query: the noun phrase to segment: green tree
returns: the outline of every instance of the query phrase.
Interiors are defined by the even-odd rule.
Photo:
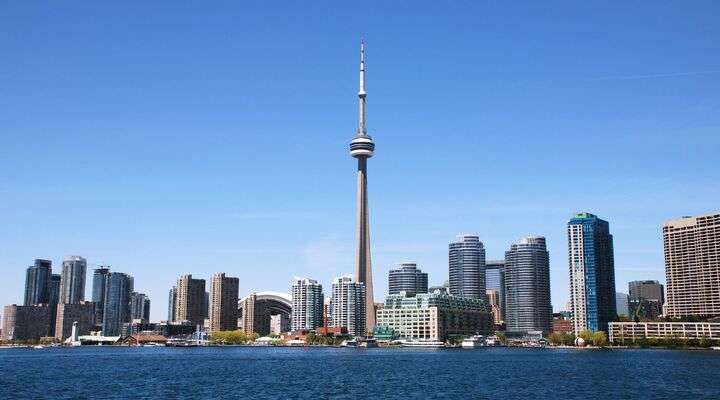
[[[593,345],[600,347],[605,346],[607,343],[607,337],[605,332],[603,331],[599,331],[592,334],[592,341]]]
[[[558,333],[554,332],[549,335],[550,344],[551,343],[554,345],[558,345],[562,344],[562,336]]]
[[[496,332],[496,336],[501,343],[504,344],[507,342],[507,337],[505,333],[503,332]]]
[[[574,333],[566,332],[561,335],[562,344],[570,346],[574,345],[576,337],[575,337]]]

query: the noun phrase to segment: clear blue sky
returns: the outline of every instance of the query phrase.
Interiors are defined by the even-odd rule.
[[[569,297],[565,224],[574,211],[589,211],[609,220],[614,234],[617,288],[625,292],[629,279],[664,279],[660,225],[669,218],[720,210],[720,28],[717,2],[528,3],[505,6],[498,2],[354,2],[352,6],[326,2],[126,2],[116,4],[9,1],[0,10],[0,298],[2,305],[22,301],[25,268],[36,258],[51,258],[56,271],[64,255],[77,254],[135,276],[136,289],[151,295],[153,320],[166,317],[167,291],[184,272],[206,279],[220,270],[240,278],[241,294],[262,290],[288,291],[292,276],[310,276],[329,286],[331,278],[354,270],[355,164],[346,147],[356,129],[358,44],[361,33],[367,39],[368,128],[378,147],[368,166],[376,301],[386,294],[388,269],[400,261],[416,261],[436,285],[447,279],[447,243],[461,232],[479,233],[490,259],[501,258],[510,244],[527,234],[546,235],[550,247],[553,308],[562,308]]]

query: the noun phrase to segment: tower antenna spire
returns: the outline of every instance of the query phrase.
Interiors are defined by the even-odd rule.
[[[365,99],[367,94],[365,90],[365,45],[364,40],[361,36],[360,47],[360,66],[359,89],[358,95],[359,99],[359,125],[357,135],[359,136],[363,136],[367,135],[366,127],[365,122]]]

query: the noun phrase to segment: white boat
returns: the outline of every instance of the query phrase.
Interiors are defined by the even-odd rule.
[[[371,339],[366,339],[359,344],[360,347],[371,348],[377,348],[378,346],[377,340],[375,339],[369,338]]]
[[[720,346],[715,346],[711,347],[712,350],[716,350],[720,351]]]
[[[349,340],[344,340],[341,344],[342,347],[357,347],[358,345],[358,341],[354,339],[347,339]]]
[[[43,349],[46,347],[42,345],[36,345],[32,347],[34,348],[32,349]]]
[[[441,341],[400,341],[401,347],[408,347],[431,348],[441,348],[445,347],[445,343]]]
[[[480,335],[476,335],[465,339],[462,341],[461,346],[463,348],[475,348],[486,347],[487,345],[486,341],[484,336]]]

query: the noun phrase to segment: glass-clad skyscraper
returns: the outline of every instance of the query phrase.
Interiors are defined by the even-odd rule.
[[[428,293],[428,274],[421,271],[415,263],[402,263],[397,268],[389,270],[388,280],[389,294],[397,294],[403,291],[407,292],[410,296],[420,293]]]
[[[85,288],[85,279],[87,262],[83,257],[77,256],[67,256],[63,262],[61,277],[60,294],[60,303],[77,304],[84,300]]]
[[[615,293],[613,238],[609,231],[609,223],[590,213],[578,213],[567,224],[569,253],[570,291],[574,330],[576,334],[584,330],[599,331],[607,331],[608,323],[614,320],[617,316]]]
[[[51,260],[36,259],[33,265],[28,267],[26,271],[26,278],[24,300],[24,305],[50,304],[50,300],[51,268]]]
[[[451,295],[472,298],[486,298],[485,269],[485,250],[478,236],[468,235],[460,235],[458,240],[449,244],[449,291]]]
[[[121,335],[123,323],[130,323],[131,314],[130,310],[131,302],[131,294],[134,286],[132,277],[124,273],[113,272],[107,274],[107,278],[104,302],[103,323],[103,334],[106,336],[117,336]]]
[[[547,250],[545,238],[540,236],[525,237],[517,244],[513,244],[505,254],[505,267],[506,327],[507,332],[517,334],[526,334],[530,331],[541,331],[547,334],[551,331],[552,317],[552,312],[550,292],[549,255]]]
[[[93,275],[92,300],[95,304],[95,322],[98,326],[103,324],[104,300],[105,296],[107,275],[109,274],[109,267],[105,266],[102,266],[94,270]]]

